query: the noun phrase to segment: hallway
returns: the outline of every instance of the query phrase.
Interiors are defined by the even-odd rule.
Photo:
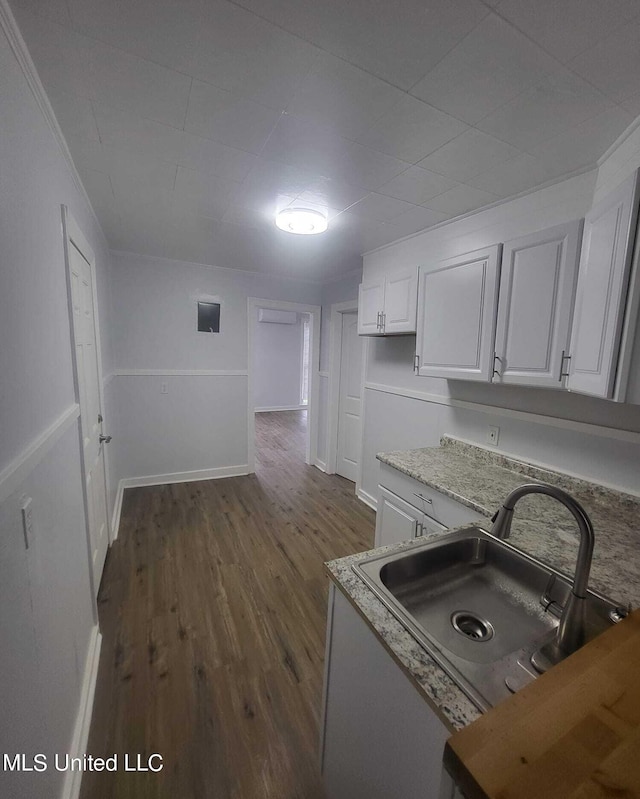
[[[165,764],[161,773],[86,773],[83,780],[82,799],[281,799],[320,799],[323,795],[318,772],[318,746],[328,580],[323,571],[323,561],[373,546],[374,513],[355,497],[352,483],[304,464],[305,410],[256,415],[256,474],[244,477],[127,490],[118,539],[109,553],[99,598],[100,622],[104,638],[88,752],[96,756],[161,753]]]

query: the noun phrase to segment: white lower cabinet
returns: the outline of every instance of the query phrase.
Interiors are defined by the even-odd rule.
[[[451,733],[425,700],[340,590],[332,584],[330,588],[325,672],[324,705],[321,746],[321,766],[327,799],[453,799],[453,782],[443,769],[442,761],[445,742]]]
[[[421,511],[403,500],[384,487],[379,486],[378,500],[376,514],[375,546],[397,543],[416,537],[420,534],[420,526],[423,515]]]
[[[378,488],[378,498],[376,516],[375,547],[391,545],[430,533],[442,532],[449,528],[480,521],[479,513],[396,470],[384,464],[381,467],[381,482]],[[485,516],[484,523],[488,523]]]

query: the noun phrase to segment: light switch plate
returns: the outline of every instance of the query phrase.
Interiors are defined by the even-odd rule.
[[[492,445],[497,446],[499,438],[500,428],[497,426],[489,426],[487,429],[487,443]]]

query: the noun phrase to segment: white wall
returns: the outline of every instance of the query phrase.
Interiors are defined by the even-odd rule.
[[[302,316],[298,314],[295,324],[286,324],[262,322],[258,321],[259,309],[257,309],[254,327],[253,347],[254,351],[253,378],[255,408],[259,410],[290,408],[298,407],[300,403],[302,368],[302,353],[303,337]]]
[[[366,374],[363,474],[362,489],[372,497],[377,494],[378,464],[374,457],[377,451],[436,445],[441,435],[447,432],[485,446],[487,425],[501,427],[498,450],[640,494],[640,479],[637,466],[640,454],[640,408],[572,394],[536,389],[417,377],[412,372],[416,336],[390,338],[371,339]],[[584,216],[591,206],[597,180],[612,189],[612,182],[591,172],[439,227],[365,255],[363,280],[372,279],[385,272],[430,260],[438,260]],[[640,136],[634,164],[639,162]],[[622,159],[630,172],[630,158]]]
[[[0,703],[3,721],[0,727],[0,751],[8,753],[63,752],[69,748],[79,702],[88,646],[94,625],[82,491],[78,425],[73,413],[75,404],[60,206],[66,203],[96,253],[99,311],[103,325],[107,322],[109,253],[87,202],[74,181],[70,169],[4,31],[0,30],[0,175],[0,235],[1,247],[0,296],[0,533]],[[41,774],[0,773],[0,795],[16,797],[59,796],[63,777],[54,770]],[[32,497],[34,532],[29,550],[25,548],[20,515],[21,497]],[[111,370],[112,360],[107,335],[102,336],[105,370]],[[71,420],[57,426],[55,422],[71,409]]]
[[[121,253],[113,255],[112,294],[113,342],[117,376],[113,379],[120,439],[112,444],[118,478],[134,479],[167,474],[174,480],[179,473],[209,470],[242,470],[247,464],[247,297],[253,297],[320,305],[321,290],[318,284],[264,276],[249,272]],[[221,304],[220,334],[197,333],[196,300],[202,298],[218,297]],[[120,374],[152,370],[159,374]],[[168,393],[160,392],[164,382]]]

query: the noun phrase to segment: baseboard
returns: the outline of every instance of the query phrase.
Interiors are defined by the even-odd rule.
[[[124,489],[123,480],[120,480],[118,484],[114,505],[111,517],[111,543],[113,543],[118,537],[122,506]]]
[[[247,475],[249,471],[247,463],[235,466],[221,467],[209,469],[180,472],[176,473],[162,474],[130,478],[125,478],[119,482],[123,489],[130,488],[179,483]]]
[[[356,496],[367,505],[375,511],[377,511],[377,499],[369,494],[361,488],[356,488]]]
[[[316,458],[313,465],[317,468],[323,472],[326,472],[326,463],[320,459]]]
[[[86,751],[92,716],[95,691],[97,679],[102,637],[96,624],[92,631],[85,666],[80,702],[69,753],[73,757],[82,756]],[[78,799],[80,792],[82,772],[73,770],[66,773],[61,799]]]
[[[307,405],[292,405],[290,406],[284,406],[262,407],[256,408],[254,409],[255,413],[276,412],[285,411],[308,410],[309,406]]]

